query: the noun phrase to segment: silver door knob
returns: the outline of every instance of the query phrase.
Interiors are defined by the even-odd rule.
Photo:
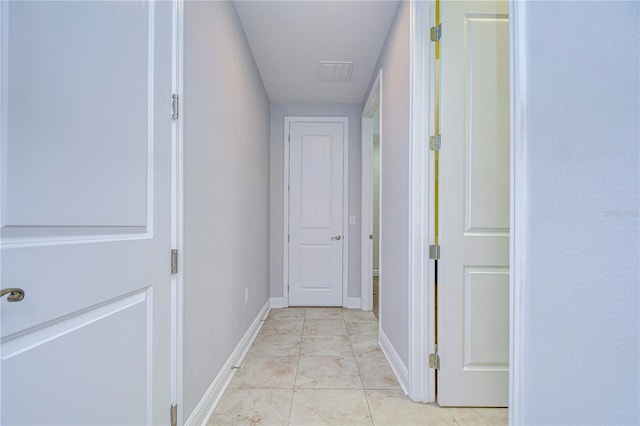
[[[338,235],[330,238],[333,240],[341,240],[342,238],[342,236],[340,235]]]
[[[5,297],[3,296],[8,295],[7,300],[9,302],[19,302],[23,300],[25,295],[25,291],[19,288],[6,288],[8,289],[4,289],[0,290],[0,298]]]

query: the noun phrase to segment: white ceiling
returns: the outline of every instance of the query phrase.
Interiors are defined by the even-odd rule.
[[[377,61],[398,5],[396,1],[246,1],[236,0],[234,3],[271,102],[314,102],[359,103],[363,101]],[[318,65],[320,61],[355,62],[350,82],[318,81]]]

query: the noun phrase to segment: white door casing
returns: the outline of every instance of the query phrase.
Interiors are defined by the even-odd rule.
[[[344,283],[346,240],[344,185],[345,177],[344,163],[347,125],[346,120],[301,121],[290,121],[286,127],[289,156],[288,206],[288,283],[289,287],[288,302],[289,306],[342,306],[344,302]]]
[[[174,7],[170,2],[2,2],[2,13],[2,286],[24,288],[25,300],[11,304],[5,297],[1,302],[2,424],[155,424],[168,422],[171,388],[171,280],[170,269],[172,194],[172,141],[171,137],[172,27]]]
[[[442,147],[440,155],[440,234],[441,256],[438,269],[439,315],[438,351],[440,355],[440,370],[438,374],[438,402],[445,406],[506,406],[508,402],[509,346],[509,173],[509,28],[507,2],[474,2],[443,1],[441,6],[443,33],[441,43],[441,121]]]

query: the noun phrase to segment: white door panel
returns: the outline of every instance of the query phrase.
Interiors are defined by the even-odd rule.
[[[442,255],[438,265],[439,323],[438,351],[441,359],[438,375],[438,402],[445,406],[506,406],[508,401],[508,335],[509,289],[508,282],[509,210],[509,136],[508,19],[506,2],[466,1],[442,1],[441,10],[444,35],[441,41],[441,130],[443,141],[440,156],[440,240]]]
[[[11,304],[5,297],[1,302],[2,424],[166,424],[170,402],[170,323],[171,175],[172,153],[170,104],[172,71],[171,61],[173,5],[169,2],[54,2],[2,2],[2,248],[1,269],[2,287],[24,288],[25,300]]]
[[[291,122],[290,127],[290,155],[289,204],[290,208],[289,223],[289,305],[320,306],[342,306],[343,248],[343,157],[344,127],[343,123],[307,122]]]

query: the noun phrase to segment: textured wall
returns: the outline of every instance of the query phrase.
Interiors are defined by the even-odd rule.
[[[526,5],[527,146],[526,279],[524,295],[524,424],[640,424],[639,363],[639,258],[640,186],[639,31],[640,3],[636,2],[531,2]],[[605,36],[595,28],[607,29]]]

